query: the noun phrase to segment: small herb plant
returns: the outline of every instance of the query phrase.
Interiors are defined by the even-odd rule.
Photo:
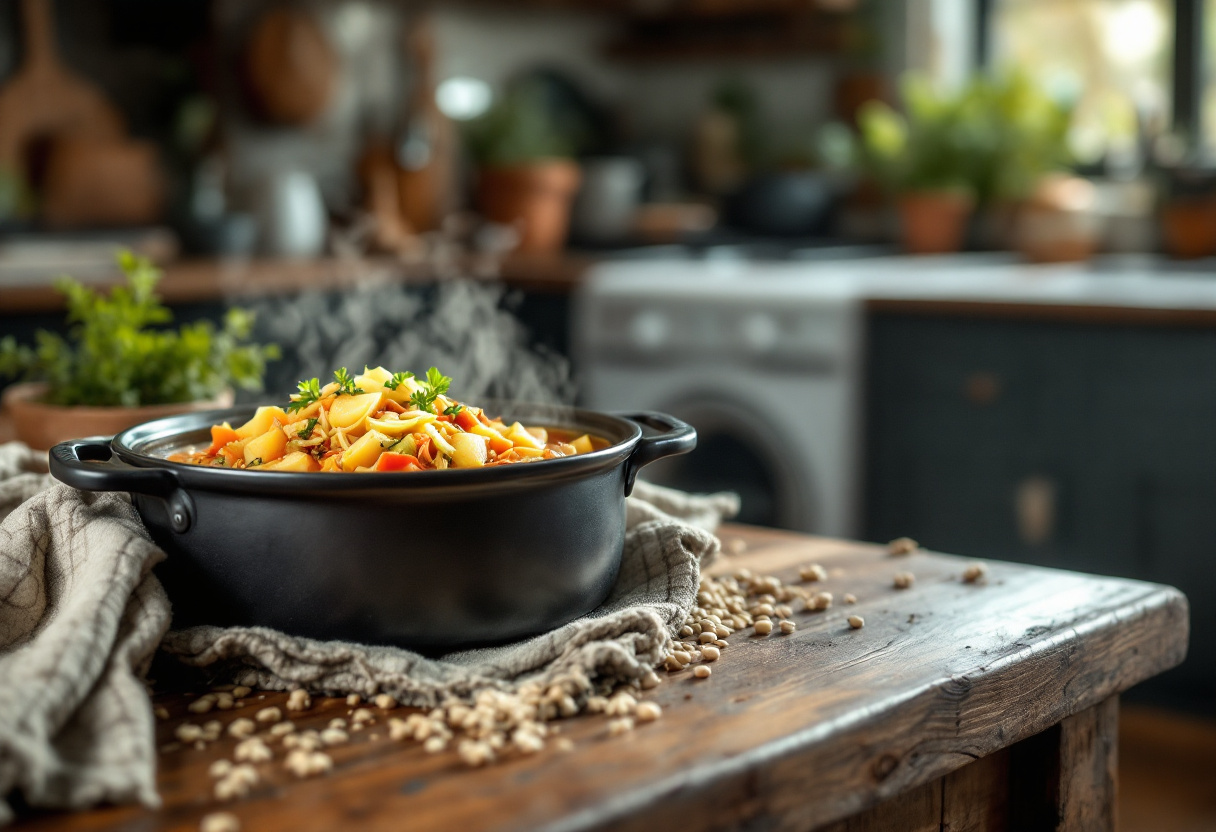
[[[868,102],[859,113],[862,163],[879,181],[895,192],[955,190],[971,191],[980,201],[1023,198],[1044,174],[1068,168],[1070,160],[1067,138],[1072,111],[1053,100],[1024,74],[1014,73],[1001,77],[975,76],[959,90],[945,94],[935,90],[926,79],[912,74],[904,78],[902,89],[904,114],[879,101]]]
[[[230,309],[219,328],[207,320],[167,329],[174,316],[157,299],[154,291],[162,274],[146,259],[124,251],[116,258],[127,282],[104,295],[65,276],[55,286],[66,296],[70,329],[66,337],[45,330],[37,332],[35,346],[20,345],[12,335],[0,340],[0,376],[48,382],[46,403],[65,406],[131,407],[201,401],[216,397],[229,387],[261,391],[266,362],[279,354],[276,346],[249,343],[255,316],[241,308]]]
[[[467,125],[464,136],[467,148],[476,163],[483,167],[507,167],[558,158],[569,158],[572,154],[572,142],[567,131],[550,116],[540,92],[528,86],[511,90],[489,112]]]

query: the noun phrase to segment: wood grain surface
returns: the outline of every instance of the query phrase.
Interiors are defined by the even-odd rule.
[[[164,805],[159,811],[120,808],[28,818],[16,827],[23,830],[196,829],[202,815],[223,807],[241,817],[244,830],[367,829],[458,830],[741,829],[788,830],[881,828],[880,802],[906,821],[900,829],[996,830],[984,812],[969,812],[969,797],[1001,779],[1014,758],[1001,750],[1035,735],[1043,752],[1078,763],[1052,797],[1085,791],[1077,777],[1101,780],[1114,761],[1102,752],[1117,693],[1182,661],[1187,645],[1187,600],[1170,587],[992,562],[986,585],[964,584],[961,558],[925,553],[893,558],[884,548],[744,527],[726,527],[722,537],[746,542],[746,553],[723,557],[716,570],[745,568],[794,580],[799,565],[817,561],[829,570],[824,587],[837,595],[830,611],[797,613],[798,630],[790,635],[734,636],[707,680],[695,680],[686,669],[644,695],[663,705],[664,718],[621,737],[608,737],[604,718],[582,717],[563,723],[561,735],[574,741],[574,751],[549,750],[484,769],[466,769],[451,752],[428,755],[419,746],[388,741],[384,718],[333,751],[335,770],[328,776],[297,782],[276,761],[261,766],[265,778],[249,798],[221,807],[210,799],[209,762],[232,753],[233,739],[163,755],[159,783]],[[316,700],[311,711],[291,717],[299,727],[319,728],[350,709],[340,700]],[[161,742],[169,742],[191,696],[171,692],[158,697],[172,715],[159,725]],[[206,716],[228,721],[284,700],[283,694],[253,695],[241,709]],[[891,576],[905,569],[917,576],[911,589],[894,590]],[[864,616],[866,627],[852,631],[844,619],[854,613]],[[840,603],[846,591],[858,596],[855,606]]]

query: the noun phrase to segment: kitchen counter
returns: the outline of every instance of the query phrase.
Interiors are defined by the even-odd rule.
[[[720,535],[737,554],[722,557],[716,571],[745,568],[795,581],[799,565],[818,561],[829,571],[823,587],[836,593],[836,605],[826,612],[798,612],[793,635],[734,636],[707,680],[695,680],[686,669],[644,695],[663,706],[663,718],[620,737],[607,737],[605,719],[585,716],[561,724],[573,751],[549,750],[482,769],[466,769],[450,751],[428,756],[418,745],[393,743],[375,726],[332,750],[336,770],[318,779],[294,781],[278,762],[261,765],[265,778],[249,798],[221,807],[210,800],[207,767],[213,759],[231,755],[233,740],[163,754],[159,780],[164,806],[156,811],[122,807],[25,819],[18,830],[196,829],[201,815],[223,808],[240,816],[244,830],[366,829],[459,830],[725,829],[912,830],[1007,828],[1113,831],[1119,693],[1181,662],[1187,649],[1187,601],[1167,586],[992,562],[985,584],[962,583],[963,558],[925,553],[894,558],[882,547],[730,525]],[[291,715],[300,728],[319,728],[349,710],[341,699],[315,699],[311,710]],[[166,692],[156,698],[172,715],[157,726],[160,743],[170,743],[175,726],[185,720],[191,694]],[[226,722],[286,698],[269,693],[217,717]],[[891,576],[906,569],[917,577],[911,589],[894,590]],[[850,613],[865,616],[865,628],[852,631],[844,621]],[[857,594],[855,606],[841,603],[845,592]]]
[[[956,316],[1216,326],[1216,261],[1182,262],[1151,255],[1108,256],[1087,264],[1026,264],[1011,254],[965,254],[923,257],[901,256],[859,256],[849,246],[819,250],[814,258],[779,261],[753,261],[735,258],[690,259],[657,255],[652,259],[637,255],[618,260],[588,253],[564,252],[551,255],[510,255],[496,271],[470,261],[460,272],[500,280],[513,288],[544,294],[571,294],[588,280],[611,281],[626,291],[644,292],[682,282],[722,281],[735,278],[741,292],[749,294],[771,278],[787,289],[792,280],[807,292],[849,297],[872,311]],[[441,279],[435,265],[406,263],[390,258],[310,260],[188,260],[167,264],[159,292],[169,305],[292,294],[308,290],[338,290],[368,283],[425,284]],[[64,307],[49,278],[41,283],[0,284],[0,314],[58,311]]]
[[[389,258],[352,259],[325,258],[296,260],[284,259],[185,260],[167,264],[158,292],[163,301],[170,305],[230,299],[236,301],[249,298],[291,294],[311,290],[337,290],[370,283],[403,284],[424,284],[440,280],[436,266],[423,263],[407,263]],[[487,279],[500,279],[511,287],[540,292],[569,292],[581,278],[587,264],[585,259],[572,255],[511,255],[496,270],[471,261],[461,274],[481,274]],[[63,309],[63,298],[52,287],[52,279],[49,275],[45,281],[15,285],[0,284],[0,314],[57,311]],[[119,279],[116,271],[112,279],[91,280],[91,285],[106,286]]]

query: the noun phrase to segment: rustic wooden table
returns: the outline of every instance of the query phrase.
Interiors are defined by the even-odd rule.
[[[249,798],[221,806],[211,799],[208,765],[230,755],[235,741],[226,737],[200,751],[189,748],[161,756],[162,809],[109,808],[86,813],[38,815],[16,825],[22,830],[196,830],[202,815],[221,809],[237,814],[244,830],[726,830],[1114,830],[1118,693],[1181,662],[1187,646],[1187,601],[1170,587],[991,562],[986,584],[962,583],[963,559],[924,552],[893,558],[884,548],[736,526],[723,529],[722,537],[747,543],[746,553],[724,557],[717,570],[749,569],[794,580],[799,564],[820,562],[837,603],[826,612],[799,612],[793,635],[734,636],[707,680],[695,680],[686,669],[645,694],[664,707],[663,719],[611,738],[603,717],[581,717],[564,723],[563,735],[574,741],[573,751],[549,750],[482,769],[467,769],[451,751],[429,756],[417,744],[396,744],[370,728],[333,750],[335,771],[319,778],[295,781],[278,762],[263,764],[264,779]],[[315,700],[311,710],[291,717],[302,728],[319,728],[349,710],[343,700]],[[157,729],[164,744],[187,716],[185,693],[157,697],[172,715]],[[243,709],[209,714],[226,722],[285,699],[282,694],[253,695]],[[906,569],[917,576],[911,589],[895,590],[891,576]],[[865,616],[864,629],[847,627],[849,614]],[[855,606],[839,603],[846,591],[858,596]]]

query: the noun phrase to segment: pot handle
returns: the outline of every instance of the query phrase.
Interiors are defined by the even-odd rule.
[[[193,503],[186,491],[180,487],[176,474],[169,470],[160,468],[138,468],[114,459],[108,438],[73,439],[56,445],[51,450],[49,458],[50,473],[58,480],[74,488],[89,491],[122,491],[147,495],[163,499],[167,504],[170,527],[178,534],[188,531],[193,521],[194,511]]]
[[[661,458],[688,453],[697,446],[697,431],[690,425],[669,415],[651,411],[617,412],[610,414],[659,431],[657,435],[642,437],[626,464],[625,496],[629,496],[632,492],[637,474],[641,468]]]

